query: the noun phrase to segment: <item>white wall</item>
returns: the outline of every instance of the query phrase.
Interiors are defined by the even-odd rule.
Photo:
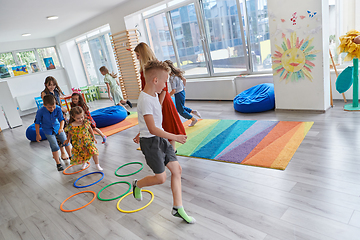
[[[120,6],[115,7],[109,11],[99,15],[72,28],[60,34],[55,37],[58,44],[67,41],[76,37],[106,24],[110,24],[111,32],[115,33],[126,30],[124,19],[125,16],[132,14],[140,10],[161,2],[162,1],[156,0],[129,0],[124,3],[119,5]]]
[[[71,89],[69,89],[69,81],[65,69],[61,68],[62,69],[56,69],[48,71],[41,72],[23,75],[15,77],[9,78],[7,81],[12,97],[12,100],[19,106],[17,102],[17,97],[23,96],[31,94],[34,94],[34,97],[40,96],[41,93],[44,89],[44,84],[46,76],[53,76],[57,81],[60,87],[66,94],[70,93]],[[23,111],[19,110],[20,116],[31,113],[36,112],[37,108],[36,107],[35,100],[29,96],[29,101],[33,101],[33,108],[29,110]]]
[[[44,39],[25,40],[21,41],[7,42],[2,42],[0,45],[0,52],[10,52],[10,51],[26,49],[33,48],[42,48],[56,45],[55,38],[42,38]]]
[[[74,41],[70,41],[66,43],[64,43],[59,45],[59,50],[61,54],[63,61],[64,66],[67,71],[66,72],[68,76],[70,89],[71,88],[77,88],[85,86],[87,86],[87,82],[86,77],[81,59],[79,55],[79,52],[77,46]]]
[[[315,1],[309,0],[298,1],[298,2],[283,0],[268,0],[269,24],[272,53],[273,63],[273,67],[279,67],[279,73],[277,69],[273,69],[276,109],[305,110],[316,110],[325,111],[330,107],[329,96],[329,55],[328,14],[329,9],[328,0]],[[297,72],[305,72],[305,59],[301,59],[306,48],[299,50],[294,43],[301,42],[305,43],[309,39],[308,46],[314,47],[310,52],[315,56],[313,60],[309,60],[314,67],[309,66],[309,72],[312,78],[304,77],[297,77]],[[288,78],[284,80],[280,73],[284,69],[283,76],[295,76],[295,79]],[[299,56],[298,60],[286,60],[286,56],[294,57]],[[290,63],[296,63],[299,61],[300,65],[296,67],[296,65],[292,71]],[[312,17],[307,13],[308,9],[317,14]],[[295,14],[297,18],[295,23],[290,20]],[[295,48],[298,52],[295,55]]]

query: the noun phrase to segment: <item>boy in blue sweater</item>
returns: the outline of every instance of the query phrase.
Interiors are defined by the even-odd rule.
[[[60,148],[57,142],[57,138],[58,138],[62,148],[64,145],[69,156],[71,156],[71,149],[70,144],[62,145],[66,139],[66,135],[63,130],[65,121],[63,115],[62,111],[60,107],[56,105],[56,101],[53,95],[47,95],[43,97],[43,102],[44,106],[37,111],[35,119],[36,139],[39,143],[41,139],[40,130],[40,124],[43,131],[49,142],[53,157],[56,162],[58,171],[62,171],[63,168],[60,162],[59,155],[58,151]]]

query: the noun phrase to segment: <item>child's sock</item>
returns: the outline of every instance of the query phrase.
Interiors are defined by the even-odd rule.
[[[179,206],[174,206],[172,211],[172,215],[178,217],[179,217],[186,221],[187,223],[191,224],[196,222],[195,218],[188,216],[183,207],[182,206],[178,207]]]
[[[104,170],[102,169],[104,168],[101,168],[99,164],[96,164],[96,168],[100,171]]]
[[[68,160],[63,160],[65,164],[65,166],[69,166],[70,164],[70,159],[66,159]]]
[[[196,110],[193,110],[192,113],[199,118],[201,118],[201,117],[200,113]]]
[[[142,199],[142,197],[141,188],[137,187],[137,182],[136,178],[133,182],[133,195],[136,200],[141,201]]]
[[[188,126],[191,127],[195,125],[198,121],[198,120],[194,118],[195,120],[191,122]]]
[[[102,144],[106,143],[107,137],[105,136],[104,135]]]
[[[63,171],[64,170],[61,164],[57,164],[57,170],[59,171]]]
[[[87,166],[87,162],[86,162],[82,164],[82,169],[85,169]]]

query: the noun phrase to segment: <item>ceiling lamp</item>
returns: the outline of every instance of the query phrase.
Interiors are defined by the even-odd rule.
[[[54,20],[58,19],[58,16],[48,16],[47,19],[50,20]]]
[[[25,33],[21,35],[24,37],[26,37],[32,35],[29,33]]]

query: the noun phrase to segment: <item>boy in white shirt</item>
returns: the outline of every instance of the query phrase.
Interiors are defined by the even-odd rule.
[[[157,95],[162,91],[169,76],[170,69],[164,62],[156,61],[149,61],[144,67],[146,84],[139,96],[137,107],[140,132],[134,139],[134,143],[139,143],[148,165],[153,171],[155,175],[149,175],[140,180],[134,180],[133,185],[133,194],[135,199],[142,200],[141,188],[164,183],[166,178],[165,166],[171,171],[171,186],[173,197],[173,207],[172,214],[183,219],[188,223],[194,223],[195,219],[187,215],[182,205],[181,174],[182,170],[171,145],[167,139],[174,140],[182,144],[186,142],[187,135],[176,135],[166,132],[162,128],[162,112],[160,103]]]

